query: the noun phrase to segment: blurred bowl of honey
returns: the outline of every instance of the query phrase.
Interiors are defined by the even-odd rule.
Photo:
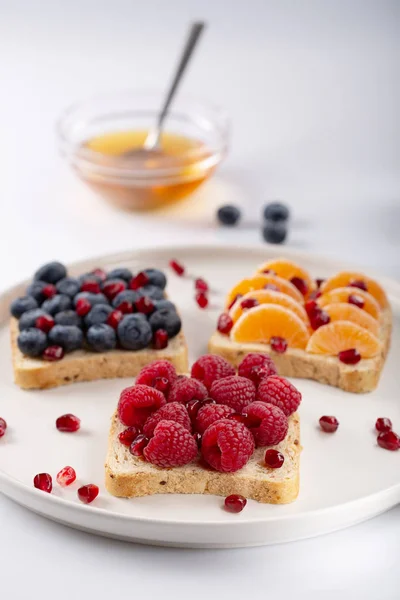
[[[227,115],[222,109],[195,99],[177,97],[168,115],[160,141],[160,150],[153,154],[134,153],[135,149],[142,147],[147,134],[156,121],[164,93],[153,91],[126,91],[96,97],[70,107],[63,113],[57,124],[57,133],[61,151],[73,170],[92,188],[112,203],[127,210],[148,210],[164,206],[187,197],[212,176],[228,151],[230,129]]]

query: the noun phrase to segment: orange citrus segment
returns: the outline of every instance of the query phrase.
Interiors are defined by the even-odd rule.
[[[348,302],[349,296],[352,295],[358,296],[364,300],[363,310],[370,314],[373,318],[378,319],[380,311],[379,305],[373,296],[367,292],[353,287],[344,287],[342,288],[338,288],[322,294],[322,296],[316,300],[321,307],[324,307],[329,304],[336,303],[344,303]]]
[[[247,279],[241,280],[229,293],[226,300],[226,306],[229,307],[237,296],[242,296],[251,291],[263,289],[268,285],[275,286],[279,291],[288,295],[302,304],[304,303],[304,298],[294,285],[282,278],[272,275],[265,275],[259,274]]]
[[[259,305],[266,304],[275,304],[283,306],[287,308],[293,312],[307,324],[308,324],[308,318],[305,309],[296,300],[284,293],[277,291],[266,289],[261,290],[255,290],[246,294],[236,302],[230,311],[230,316],[235,323],[246,310],[241,309],[241,302],[246,299],[256,299]]]
[[[325,281],[321,288],[322,294],[337,288],[349,287],[352,282],[362,282],[366,284],[366,289],[376,300],[381,307],[384,308],[388,306],[388,300],[385,292],[381,286],[374,280],[361,273],[344,271]],[[357,290],[357,287],[352,288]]]
[[[275,336],[284,338],[287,342],[289,347],[303,349],[306,347],[309,337],[309,333],[306,325],[297,315],[287,308],[274,304],[263,304],[247,311],[239,318],[231,331],[231,339],[236,342],[243,343],[262,343],[269,344],[271,338]]]
[[[309,273],[294,262],[284,258],[279,258],[277,259],[273,259],[263,264],[257,269],[257,273],[262,273],[270,271],[280,277],[290,281],[294,277],[302,278],[306,283],[309,290],[315,286]]]
[[[376,336],[369,331],[356,324],[345,321],[335,321],[326,325],[322,326],[313,333],[308,342],[306,350],[311,353],[336,356],[342,351],[354,348],[358,350],[362,358],[370,358],[377,355],[381,349],[381,344]]]
[[[379,322],[364,310],[352,304],[339,302],[340,303],[334,303],[324,306],[324,311],[328,313],[332,322],[339,320],[344,321],[349,321],[357,324],[371,332],[375,336],[379,337]]]

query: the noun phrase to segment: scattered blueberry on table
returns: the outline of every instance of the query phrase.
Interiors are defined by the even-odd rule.
[[[241,216],[241,212],[236,206],[232,205],[226,205],[219,208],[217,212],[217,217],[220,223],[226,226],[232,226],[236,225],[239,221]]]
[[[288,220],[290,215],[289,210],[287,206],[280,202],[271,202],[273,203],[266,204],[263,210],[263,216],[265,221],[280,222]]]

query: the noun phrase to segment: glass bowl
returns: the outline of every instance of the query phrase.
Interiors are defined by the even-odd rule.
[[[144,91],[126,91],[97,97],[72,106],[64,112],[57,124],[57,132],[61,151],[70,165],[81,178],[108,200],[121,207],[134,210],[147,210],[179,200],[189,195],[213,174],[228,151],[229,124],[226,114],[221,109],[197,100],[185,98],[176,98],[165,123],[161,146],[166,151],[139,159],[131,152],[133,147],[138,144],[138,138],[143,143],[146,133],[155,123],[163,98],[162,92]]]

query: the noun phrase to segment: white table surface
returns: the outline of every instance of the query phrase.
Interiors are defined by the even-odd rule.
[[[400,279],[400,120],[398,114],[400,102],[400,3],[394,1],[264,0],[146,0],[64,0],[0,2],[0,154],[1,176],[0,228],[1,275],[3,287],[30,274],[38,265],[52,257],[67,261],[144,245],[196,241],[248,243],[259,240],[258,214],[264,201],[280,197],[291,205],[294,216],[288,245],[359,263]],[[91,597],[100,600],[113,597],[214,598],[244,598],[254,589],[255,596],[304,599],[325,598],[398,599],[400,574],[400,507],[357,527],[321,538],[274,547],[227,551],[195,551],[142,547],[94,537],[52,523],[34,515],[0,496],[0,590],[6,599]],[[184,85],[185,91],[223,105],[233,117],[232,151],[216,178],[202,189],[192,201],[163,215],[139,216],[119,212],[102,202],[72,175],[56,152],[53,123],[65,105],[98,91],[165,84],[189,19],[207,17],[210,25]],[[243,206],[245,225],[233,231],[220,230],[213,221],[215,206],[229,201]]]

